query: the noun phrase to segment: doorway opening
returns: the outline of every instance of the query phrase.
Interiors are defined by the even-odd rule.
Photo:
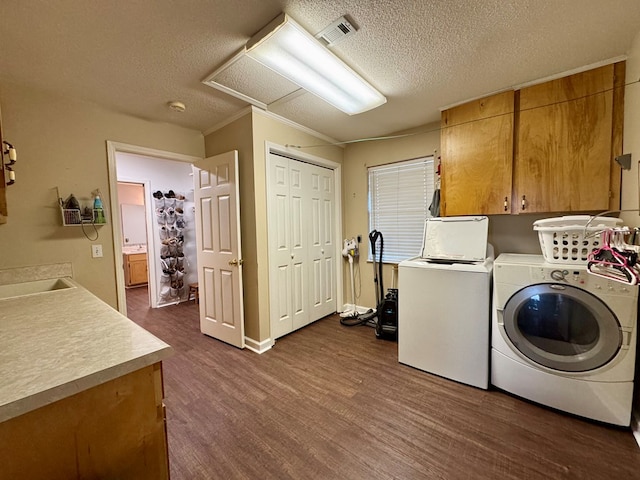
[[[148,246],[146,216],[145,187],[144,183],[128,182],[122,182],[118,181],[118,198],[120,219],[122,250],[125,282],[125,287],[127,294],[127,305],[131,306],[130,289],[143,288],[147,291],[147,296],[136,295],[141,303],[146,296],[146,306],[151,305],[148,296],[148,261],[147,252]]]
[[[197,282],[197,274],[195,252],[195,228],[188,215],[193,215],[193,204],[187,201],[189,195],[193,196],[193,183],[190,165],[201,158],[136,146],[107,141],[111,203],[110,207],[113,217],[113,237],[115,254],[115,264],[118,304],[118,311],[127,315],[125,251],[129,243],[138,247],[142,244],[134,240],[128,229],[125,236],[122,205],[128,203],[120,199],[119,184],[142,185],[142,202],[144,210],[144,229],[141,224],[140,207],[125,207],[125,218],[129,210],[138,211],[134,216],[136,238],[141,239],[143,230],[146,244],[148,303],[151,308],[174,304],[187,299],[185,286],[190,282]],[[163,226],[167,230],[173,226],[175,251],[170,262],[177,262],[174,271],[178,272],[177,263],[179,254],[182,265],[187,265],[180,274],[180,283],[175,274],[168,283],[164,277],[169,256],[166,239],[161,238]],[[161,213],[156,206],[158,193],[171,204],[171,218],[166,217],[163,205]],[[178,254],[177,246],[179,236],[182,240]],[[184,217],[177,221],[178,213],[185,213]],[[182,202],[179,212],[176,206],[178,201]]]

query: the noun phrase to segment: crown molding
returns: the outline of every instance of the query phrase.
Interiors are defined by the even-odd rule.
[[[203,132],[204,137],[211,134],[250,113],[262,115],[263,116],[272,119],[310,135],[327,142],[330,144],[337,144],[339,141],[305,126],[288,119],[270,111],[261,109],[253,105],[249,105],[243,108],[235,114],[223,121],[215,125]],[[344,149],[346,145],[336,145]]]
[[[466,103],[507,91],[515,90],[514,91],[546,82],[566,77],[575,74],[580,73],[607,65],[627,60],[627,55],[622,55],[580,67],[570,70],[562,72],[542,78],[508,87],[501,90],[497,90],[486,94],[468,99],[448,105],[439,108],[440,112],[462,105]]]
[[[240,110],[235,114],[221,122],[218,123],[203,132],[203,135],[206,136],[224,127],[250,113],[252,109],[253,105],[248,105]]]
[[[325,141],[332,145],[340,142],[337,140],[303,125],[297,123],[293,121],[274,113],[267,110],[262,110],[256,107],[252,106],[251,107],[254,113],[276,120],[284,124],[308,134],[317,138]],[[346,145],[334,145],[340,147],[344,149]]]

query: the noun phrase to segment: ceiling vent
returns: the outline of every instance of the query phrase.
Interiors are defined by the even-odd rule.
[[[315,36],[319,40],[324,43],[328,47],[332,47],[357,31],[355,27],[343,16],[339,18]]]

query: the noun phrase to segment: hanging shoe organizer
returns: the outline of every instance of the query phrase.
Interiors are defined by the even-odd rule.
[[[154,199],[156,220],[159,226],[159,238],[161,243],[160,252],[160,263],[162,267],[162,273],[160,277],[160,287],[158,295],[159,302],[163,304],[181,301],[185,295],[184,278],[186,273],[185,268],[185,256],[183,251],[184,241],[184,230],[187,226],[184,214],[185,195],[181,194],[176,194],[172,189],[167,192],[156,191],[153,195]]]

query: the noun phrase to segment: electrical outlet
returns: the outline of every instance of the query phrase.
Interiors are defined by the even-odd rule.
[[[92,258],[99,258],[103,257],[102,245],[100,244],[96,244],[91,246],[92,250]]]

